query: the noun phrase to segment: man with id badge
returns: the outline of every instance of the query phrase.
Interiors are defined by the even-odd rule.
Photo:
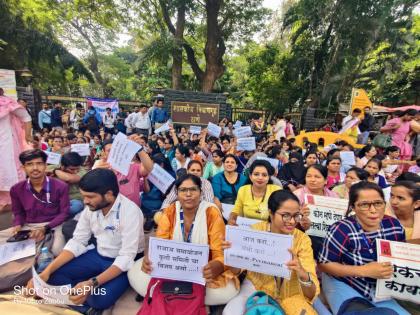
[[[133,264],[135,259],[141,258],[144,250],[143,216],[138,206],[120,193],[117,178],[112,170],[98,168],[91,171],[82,177],[79,186],[86,207],[82,212],[72,238],[68,242],[61,253],[40,275],[43,280],[52,285],[72,285],[70,300],[77,305],[84,305],[75,307],[79,311],[95,314],[112,306],[129,286],[127,271]],[[96,247],[87,244],[92,235],[96,238]],[[28,288],[34,287],[31,279],[28,284]]]
[[[29,237],[39,242],[50,239],[45,237],[53,231],[53,239],[51,250],[54,255],[58,255],[66,244],[62,232],[62,224],[67,218],[69,214],[70,203],[69,198],[69,189],[67,184],[57,179],[46,176],[47,160],[47,154],[38,148],[21,152],[19,159],[26,174],[27,178],[13,186],[10,191],[12,203],[12,210],[14,219],[12,228],[0,232],[0,238],[17,236],[30,230]]]

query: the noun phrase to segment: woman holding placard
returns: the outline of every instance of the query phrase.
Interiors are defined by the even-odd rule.
[[[203,269],[203,276],[206,280],[206,305],[216,305],[225,304],[238,293],[237,287],[239,284],[237,278],[229,271],[225,271],[225,267],[223,261],[222,241],[225,236],[225,225],[219,210],[215,204],[200,200],[201,190],[201,181],[199,177],[191,174],[186,174],[177,180],[175,185],[178,196],[178,201],[172,204],[164,210],[163,214],[159,221],[158,227],[156,233],[156,237],[164,239],[201,244],[208,244],[210,248],[209,262]],[[129,271],[128,275],[131,286],[142,296],[146,295],[148,284],[151,279],[150,274],[155,263],[150,261],[147,255],[142,259],[138,260]]]
[[[382,239],[396,241],[405,241],[404,229],[397,219],[384,215],[386,205],[382,189],[374,183],[363,181],[353,185],[350,190],[348,213],[354,212],[355,216],[349,216],[333,224],[327,233],[322,250],[318,258],[319,262],[319,268],[323,271],[322,280],[323,291],[334,315],[345,301],[357,297],[373,300],[376,288],[376,279],[388,279],[392,277],[394,267],[389,263],[377,263],[377,256],[376,239]],[[384,307],[392,309],[401,315],[409,315],[395,300],[391,300],[374,303],[378,307]]]
[[[369,175],[365,170],[357,167],[351,167],[347,172],[345,178],[344,183],[334,187],[333,192],[337,193],[340,198],[345,199],[349,199],[349,192],[352,185],[360,181],[362,181],[367,180],[367,179]]]
[[[236,201],[233,209],[230,215],[228,222],[229,225],[237,225],[236,221],[238,216],[243,217],[265,221],[269,219],[269,212],[267,203],[268,199],[272,192],[282,189],[279,186],[271,184],[271,180],[270,178],[274,173],[274,169],[268,161],[264,160],[260,160],[256,159],[251,165],[249,169],[249,180],[252,184],[244,185],[239,189]]]
[[[302,314],[304,309],[306,314],[317,314],[311,304],[319,293],[319,283],[316,274],[315,268],[316,264],[313,255],[310,238],[296,227],[303,217],[301,212],[298,198],[290,192],[286,191],[276,191],[271,194],[268,200],[269,216],[269,221],[255,224],[251,228],[255,230],[281,234],[289,234],[293,235],[293,248],[289,249],[292,255],[292,260],[287,263],[287,266],[291,272],[291,276],[290,280],[285,279],[262,273],[247,271],[246,279],[242,282],[240,293],[230,301],[226,306],[223,312],[224,315],[244,314],[247,298],[257,291],[262,291],[276,299],[287,315]],[[222,248],[227,249],[231,247],[230,243],[225,241]],[[233,272],[239,274],[241,270],[233,267],[229,267]]]

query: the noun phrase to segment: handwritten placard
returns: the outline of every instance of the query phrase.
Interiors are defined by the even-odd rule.
[[[153,166],[152,172],[148,175],[148,180],[154,184],[162,193],[165,193],[175,180],[169,173],[160,166],[159,165],[155,163]]]
[[[230,214],[232,211],[234,207],[234,205],[232,204],[221,203],[223,212],[223,217],[227,220],[229,219],[230,215]]]
[[[208,264],[209,246],[205,245],[161,239],[160,238],[150,237],[149,244],[149,257],[152,263],[153,269],[151,273],[151,276],[160,278],[191,282],[205,285],[205,280],[203,277],[203,267]]]
[[[200,134],[201,132],[201,126],[190,126],[189,131],[189,133],[194,134]]]
[[[113,169],[123,174],[123,175],[127,175],[130,167],[130,165],[134,156],[142,147],[141,145],[135,142],[128,139],[126,135],[120,132],[118,133],[113,142],[112,145],[107,162],[110,164]]]
[[[254,224],[261,222],[261,220],[254,219],[238,216],[236,220],[236,224],[240,227],[248,229]]]
[[[157,128],[154,132],[156,134],[163,133],[169,130],[170,130],[170,126],[168,122],[166,122],[166,123],[161,126],[162,127]]]
[[[62,155],[59,153],[57,153],[49,151],[44,151],[47,155],[48,157],[46,163],[47,161],[47,164],[55,165],[59,165],[60,164]]]
[[[344,199],[328,197],[313,195],[306,195],[306,199],[310,212],[311,228],[307,230],[307,234],[314,236],[321,237],[325,237],[328,230],[331,225],[336,222],[342,219],[347,211],[348,204],[348,200]]]
[[[243,125],[242,121],[237,120],[233,126],[235,129],[238,128],[239,128]]]
[[[36,254],[36,248],[34,239],[30,239],[25,241],[5,243],[0,245],[0,265],[6,264],[6,263],[26,257],[32,256]]]
[[[289,235],[252,230],[228,225],[226,228],[226,240],[232,243],[231,248],[224,251],[224,261],[226,265],[256,272],[263,272],[267,274],[281,277],[289,280],[291,273],[285,264],[293,258],[288,250],[292,248],[293,236]]]
[[[347,165],[352,166],[356,165],[356,161],[355,157],[354,152],[350,151],[341,151],[340,153],[340,157],[343,165]]]
[[[90,155],[90,151],[89,144],[72,144],[71,147],[71,152],[75,152],[79,154],[81,156],[88,156]]]
[[[237,139],[237,150],[240,151],[251,151],[256,150],[256,146],[255,137],[245,137],[247,138],[243,138]]]
[[[207,127],[208,133],[210,136],[219,137],[221,133],[221,127],[213,123],[209,122]]]
[[[233,130],[233,133],[235,137],[240,138],[245,138],[251,136],[252,136],[251,126],[245,126],[244,127],[240,127]]]
[[[394,273],[390,279],[378,279],[376,287],[375,298],[379,300],[394,298],[397,299],[410,301],[418,304],[420,300],[420,245],[391,241],[380,239],[376,239],[378,262],[391,262],[394,268]]]

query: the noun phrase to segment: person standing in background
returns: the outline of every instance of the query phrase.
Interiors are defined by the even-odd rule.
[[[364,110],[364,117],[359,125],[360,135],[359,133],[358,142],[360,144],[367,144],[368,139],[370,132],[373,128],[375,123],[375,119],[374,118],[371,114],[371,108],[369,107],[365,107]]]
[[[51,111],[47,103],[43,103],[42,106],[43,109],[38,113],[38,123],[39,127],[41,130],[45,128],[47,128],[49,131],[51,128]]]
[[[53,128],[55,127],[62,128],[62,121],[61,114],[62,116],[61,109],[61,102],[57,101],[54,102],[54,107],[51,111],[51,127]]]
[[[81,123],[82,119],[81,109],[83,108],[82,104],[78,103],[77,103],[75,108],[70,112],[70,119],[69,117],[70,123],[70,127],[74,128],[72,129],[78,131]]]
[[[167,112],[163,107],[163,99],[158,99],[157,101],[157,105],[152,112],[151,119],[152,127],[153,125],[155,129],[157,129],[167,122],[169,118],[169,116]]]
[[[112,135],[114,134],[114,129],[115,119],[112,113],[112,111],[110,107],[106,108],[106,112],[104,116],[103,117],[103,122],[104,128],[106,133],[108,133]]]
[[[133,121],[132,124],[134,127],[135,132],[139,135],[143,135],[147,137],[148,137],[151,131],[151,122],[150,118],[148,114],[148,110],[147,105],[143,104],[141,105],[140,106],[140,111],[133,117]]]

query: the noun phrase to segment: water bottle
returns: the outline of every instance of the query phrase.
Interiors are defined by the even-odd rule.
[[[41,247],[41,252],[38,258],[37,263],[37,270],[38,274],[42,272],[53,260],[53,256],[49,251],[47,247],[43,247],[42,249]]]

